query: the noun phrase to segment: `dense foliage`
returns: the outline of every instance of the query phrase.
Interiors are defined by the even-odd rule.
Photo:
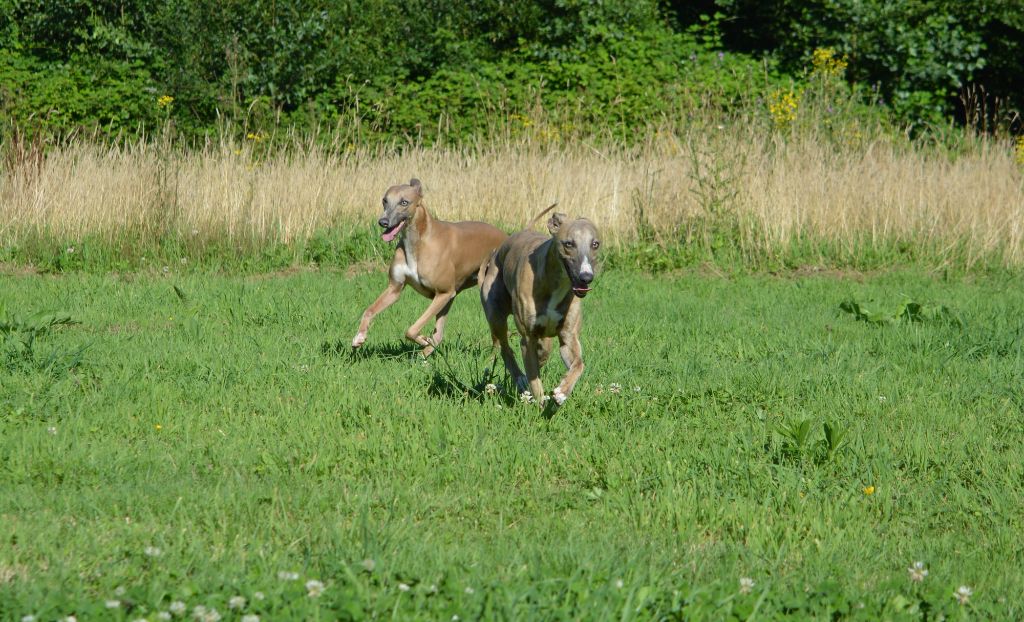
[[[227,120],[246,130],[285,126],[341,125],[358,129],[362,137],[469,137],[499,122],[533,123],[542,115],[555,135],[595,127],[628,136],[636,127],[707,104],[727,110],[745,101],[763,102],[780,81],[801,80],[815,48],[832,48],[848,62],[847,79],[872,88],[901,123],[942,122],[955,110],[961,94],[975,83],[988,89],[981,102],[1001,99],[1004,112],[1022,103],[1012,97],[1024,90],[1024,22],[1010,0],[961,3],[954,0],[772,0],[702,0],[698,2],[540,0],[534,2],[410,0],[267,0],[211,2],[204,0],[0,0],[0,111],[18,123],[60,133],[97,128],[104,133],[151,131],[169,117],[184,136],[200,136]]]

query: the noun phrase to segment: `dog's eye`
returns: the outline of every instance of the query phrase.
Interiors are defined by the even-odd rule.
[[[594,240],[591,245],[594,250],[598,249],[600,245],[600,242],[596,240]]]
[[[404,199],[399,203],[403,206],[405,206],[409,205],[409,201]]]
[[[568,249],[575,248],[576,244],[573,240],[566,240],[562,242],[563,246]]]

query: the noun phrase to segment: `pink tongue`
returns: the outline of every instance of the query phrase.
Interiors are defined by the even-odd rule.
[[[404,227],[405,221],[403,220],[400,224],[393,229],[387,232],[383,233],[381,237],[384,241],[389,242],[393,240]]]

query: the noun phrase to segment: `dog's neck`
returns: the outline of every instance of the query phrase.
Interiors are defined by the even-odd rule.
[[[570,280],[558,250],[558,240],[553,237],[546,242],[547,246],[543,268],[543,278],[541,280],[544,284],[549,286],[550,291],[546,292],[549,295],[555,295],[558,293],[565,292],[564,299],[568,299],[571,301],[574,297],[572,293]]]
[[[422,238],[428,236],[433,220],[428,211],[421,201],[416,203],[416,206],[403,233],[403,243],[408,252],[417,246]]]

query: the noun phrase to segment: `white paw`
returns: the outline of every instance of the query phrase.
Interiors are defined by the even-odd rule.
[[[560,388],[556,387],[552,392],[552,396],[558,405],[562,405],[566,401],[567,397]]]
[[[361,346],[365,342],[366,338],[366,333],[359,333],[352,339],[352,347],[357,348]]]

